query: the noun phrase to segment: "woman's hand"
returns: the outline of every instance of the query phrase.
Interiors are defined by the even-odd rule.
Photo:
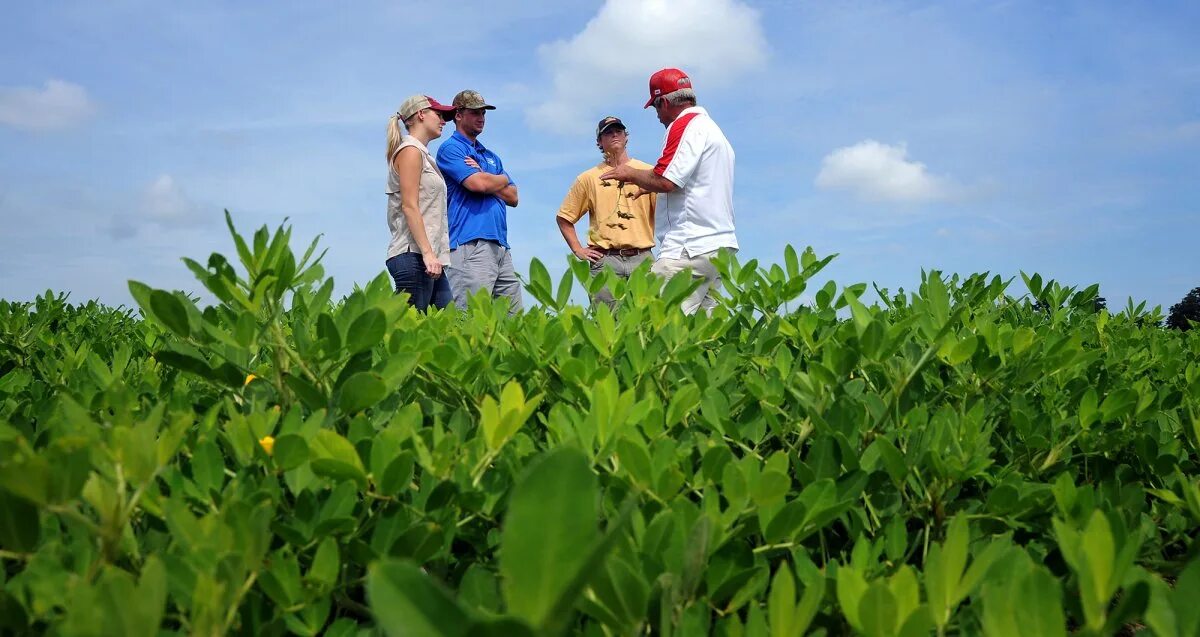
[[[425,269],[427,275],[435,279],[441,276],[443,272],[443,266],[434,253],[431,251],[422,253],[422,256]]]

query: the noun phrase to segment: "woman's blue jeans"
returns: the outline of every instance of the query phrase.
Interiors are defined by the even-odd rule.
[[[450,304],[453,298],[450,286],[445,272],[435,279],[426,273],[422,255],[414,251],[397,255],[388,259],[386,265],[395,283],[396,293],[405,292],[409,294],[409,303],[421,311],[426,311],[429,306],[443,308]]]

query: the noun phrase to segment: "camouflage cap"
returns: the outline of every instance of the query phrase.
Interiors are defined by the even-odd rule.
[[[472,90],[463,90],[453,98],[452,105],[457,108],[493,110],[497,107],[487,104],[482,96],[479,92]]]

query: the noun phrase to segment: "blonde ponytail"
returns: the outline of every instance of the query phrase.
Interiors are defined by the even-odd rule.
[[[387,130],[387,154],[385,159],[390,162],[394,153],[401,143],[403,135],[400,129],[400,118],[398,113],[394,113],[389,119]]]

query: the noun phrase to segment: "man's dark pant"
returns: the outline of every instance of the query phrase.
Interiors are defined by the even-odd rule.
[[[422,254],[413,252],[408,252],[389,258],[386,263],[389,272],[393,278],[397,293],[406,292],[410,295],[409,303],[421,311],[426,311],[430,305],[439,309],[448,306],[453,299],[449,282],[444,270],[441,276],[434,278],[426,274]]]

